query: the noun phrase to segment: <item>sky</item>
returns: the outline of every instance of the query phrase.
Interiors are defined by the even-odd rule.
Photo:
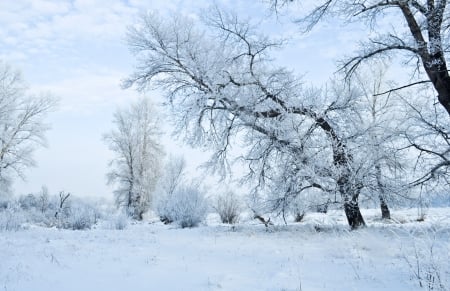
[[[26,181],[16,180],[14,186],[17,195],[41,191],[41,186],[46,185],[52,193],[67,191],[79,196],[91,196],[99,198],[112,198],[112,187],[106,185],[107,166],[113,155],[102,140],[102,135],[113,128],[112,117],[114,110],[127,106],[143,94],[160,101],[158,92],[139,93],[132,89],[123,90],[120,86],[122,80],[132,73],[135,60],[129,51],[126,42],[126,28],[136,23],[139,15],[151,10],[163,15],[176,12],[199,17],[215,2],[204,0],[146,0],[0,0],[0,59],[21,71],[29,87],[29,92],[48,92],[59,98],[59,106],[49,115],[48,122],[52,127],[47,134],[48,147],[37,150],[34,155],[37,166],[26,171]],[[291,15],[276,16],[270,13],[268,5],[262,1],[217,0],[215,5],[234,12],[241,17],[255,21],[267,34],[288,39],[286,47],[275,53],[276,61],[304,76],[305,82],[320,84],[326,81],[336,70],[335,62],[343,51],[353,51],[356,45],[355,38],[363,32],[346,28],[331,22],[322,23],[309,34],[301,34],[297,26],[291,23]],[[170,136],[170,128],[166,127],[167,134],[161,141],[167,153],[184,153],[190,166],[191,175],[203,175],[195,167],[205,159],[205,155],[184,145]]]

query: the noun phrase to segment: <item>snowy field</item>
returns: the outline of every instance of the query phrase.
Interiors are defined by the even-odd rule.
[[[384,222],[377,219],[378,211],[368,210],[363,212],[369,227],[356,231],[348,231],[342,213],[337,211],[327,214],[310,214],[303,223],[271,226],[268,230],[256,221],[244,219],[234,227],[217,223],[216,217],[210,216],[207,225],[191,229],[181,229],[155,221],[131,224],[124,230],[109,229],[101,223],[91,230],[77,231],[32,226],[16,231],[0,232],[0,291],[23,290],[77,290],[294,290],[449,290],[450,276],[450,209],[446,208],[428,210],[425,222],[416,222],[417,210],[394,211],[392,221]]]

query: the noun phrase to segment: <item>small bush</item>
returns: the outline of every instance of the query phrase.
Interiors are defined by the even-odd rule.
[[[115,213],[111,213],[105,217],[105,221],[103,225],[104,228],[109,229],[122,230],[128,227],[129,218],[128,215],[124,212],[120,211],[122,212]]]
[[[241,211],[240,203],[234,192],[228,191],[218,197],[215,204],[214,208],[219,215],[221,219],[222,223],[233,224],[238,222]]]
[[[17,207],[8,207],[8,208],[1,210],[0,211],[0,231],[16,231],[20,229],[22,224],[22,223],[26,222],[19,208]]]
[[[161,218],[166,220],[168,223],[173,222],[177,223],[182,228],[198,226],[206,217],[208,206],[207,201],[203,193],[194,186],[184,186],[176,190],[170,195],[160,200],[157,209],[158,214]]]
[[[80,202],[74,203],[68,208],[66,212],[63,213],[59,219],[58,226],[62,228],[76,230],[80,230],[89,229],[97,222],[98,214],[96,210],[92,207],[86,204]]]
[[[122,230],[126,228],[128,225],[128,217],[126,214],[122,213],[121,213],[115,217],[114,224],[114,228],[118,230]]]
[[[28,210],[39,207],[38,206],[38,201],[34,195],[33,194],[29,194],[25,196],[21,196],[19,199],[19,204],[21,209],[26,210]]]

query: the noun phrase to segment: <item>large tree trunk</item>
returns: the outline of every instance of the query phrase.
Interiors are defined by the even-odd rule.
[[[438,93],[438,99],[440,103],[446,110],[449,115],[450,115],[450,78],[447,72],[448,71],[444,72],[440,72],[435,74],[436,78],[432,80],[433,84],[435,88]]]
[[[322,117],[311,114],[315,119],[316,123],[329,135],[332,141],[333,159],[333,163],[339,170],[339,176],[337,183],[341,197],[344,202],[344,210],[349,224],[352,230],[365,226],[365,222],[360,211],[358,200],[361,187],[351,176],[351,170],[350,165],[352,161],[352,157],[348,152],[344,141],[340,139],[338,135],[334,130],[330,123]]]
[[[344,202],[344,210],[349,224],[352,230],[359,229],[357,228],[363,227],[366,225],[361,213],[360,210],[359,206],[357,201],[346,201],[348,202]]]
[[[362,215],[360,211],[358,200],[361,187],[350,182],[349,176],[349,172],[345,171],[339,179],[338,181],[339,191],[344,202],[343,206],[347,220],[352,230],[354,230],[365,226],[366,225]]]
[[[390,213],[390,211],[386,202],[383,197],[383,195],[380,195],[379,197],[380,201],[380,205],[382,217],[382,219],[389,219],[391,218]]]

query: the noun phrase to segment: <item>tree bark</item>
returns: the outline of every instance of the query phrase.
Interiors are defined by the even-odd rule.
[[[332,141],[333,159],[334,164],[340,171],[340,175],[337,181],[340,194],[344,202],[344,210],[349,224],[352,230],[357,229],[366,225],[364,220],[360,211],[358,200],[361,187],[357,181],[353,181],[351,174],[350,164],[352,160],[352,156],[347,151],[346,145],[343,140],[341,140],[331,125],[331,124],[322,117],[318,117],[314,115],[316,123],[329,135]]]
[[[391,218],[390,213],[390,211],[387,204],[382,195],[379,196],[380,201],[380,205],[382,217],[382,219],[389,219]]]
[[[354,230],[365,226],[366,225],[359,208],[358,201],[346,201],[348,202],[344,202],[344,210],[349,224],[352,230]]]
[[[344,201],[344,209],[347,220],[352,230],[354,230],[366,226],[365,222],[362,215],[360,211],[358,200],[359,197],[360,187],[350,184],[349,173],[347,169],[342,175],[338,181],[339,191]]]
[[[432,79],[432,82],[435,88],[438,93],[438,98],[439,102],[445,109],[450,116],[450,78],[447,72],[437,72],[439,73],[435,73],[436,77]]]
[[[378,163],[375,165],[376,173],[376,177],[378,189],[380,191],[379,196],[382,219],[390,219],[390,211],[388,206],[384,198],[385,196],[385,186],[382,182],[382,178],[381,167]]]

